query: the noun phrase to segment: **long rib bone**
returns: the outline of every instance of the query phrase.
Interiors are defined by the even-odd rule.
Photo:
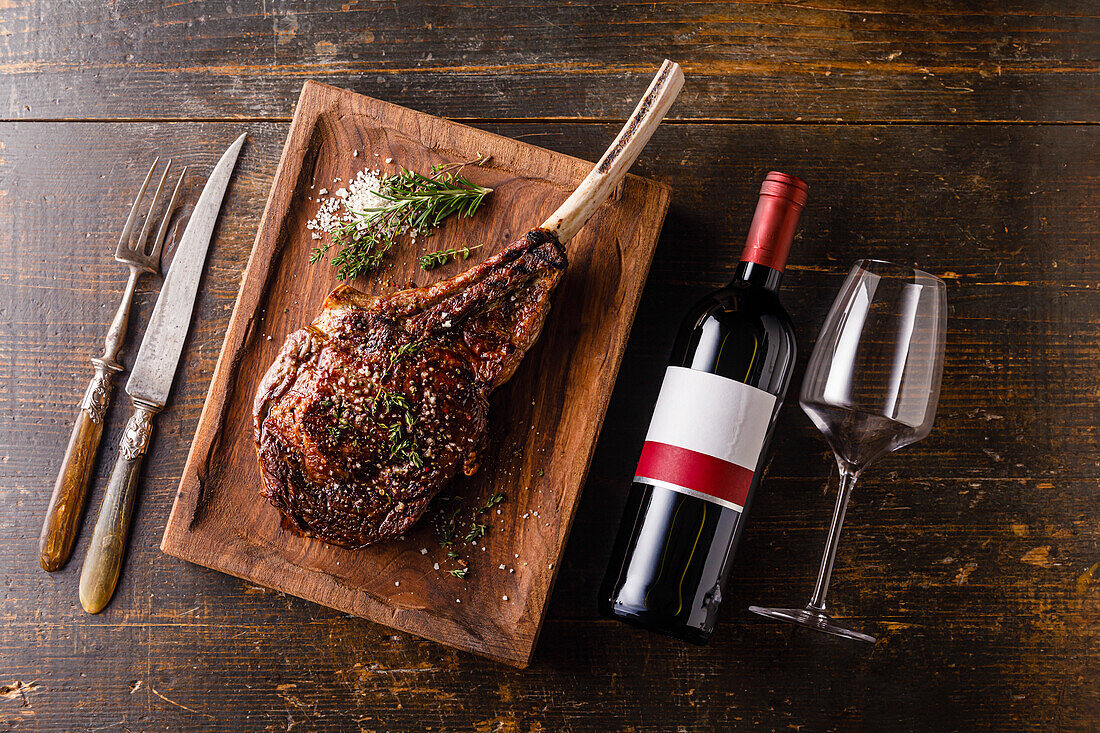
[[[635,161],[675,100],[685,80],[679,65],[666,58],[647,91],[614,141],[589,174],[563,204],[542,224],[542,228],[552,231],[563,244],[573,237],[604,202]]]

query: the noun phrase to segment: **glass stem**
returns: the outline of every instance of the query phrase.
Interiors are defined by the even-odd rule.
[[[825,609],[825,598],[829,585],[833,569],[837,547],[850,495],[858,477],[858,472],[854,466],[838,459],[838,464],[840,476],[838,494],[822,560],[813,594],[807,609],[823,613]]]

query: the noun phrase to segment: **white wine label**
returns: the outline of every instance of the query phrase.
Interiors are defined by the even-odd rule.
[[[651,421],[634,480],[696,496],[742,512],[763,446],[776,402],[776,396],[757,388],[711,373],[679,367],[668,367]]]

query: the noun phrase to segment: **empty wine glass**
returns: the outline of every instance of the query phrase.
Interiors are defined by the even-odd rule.
[[[826,612],[825,600],[848,500],[858,477],[869,464],[882,455],[924,438],[931,431],[939,395],[943,363],[946,311],[946,289],[943,281],[927,272],[878,260],[858,260],[853,266],[824,323],[807,367],[800,395],[800,406],[824,435],[834,451],[840,474],[838,495],[813,596],[804,609],[749,607],[754,613],[850,639],[874,643],[876,638],[835,624]]]

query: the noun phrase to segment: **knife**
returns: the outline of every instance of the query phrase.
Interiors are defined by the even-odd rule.
[[[162,287],[125,388],[132,400],[134,411],[125,428],[81,573],[78,596],[87,613],[97,613],[105,607],[115,590],[125,549],[136,492],[139,469],[151,437],[153,416],[162,410],[166,403],[191,319],[193,307],[209,244],[225,192],[246,135],[242,134],[225,152],[211,174],[192,213]]]

